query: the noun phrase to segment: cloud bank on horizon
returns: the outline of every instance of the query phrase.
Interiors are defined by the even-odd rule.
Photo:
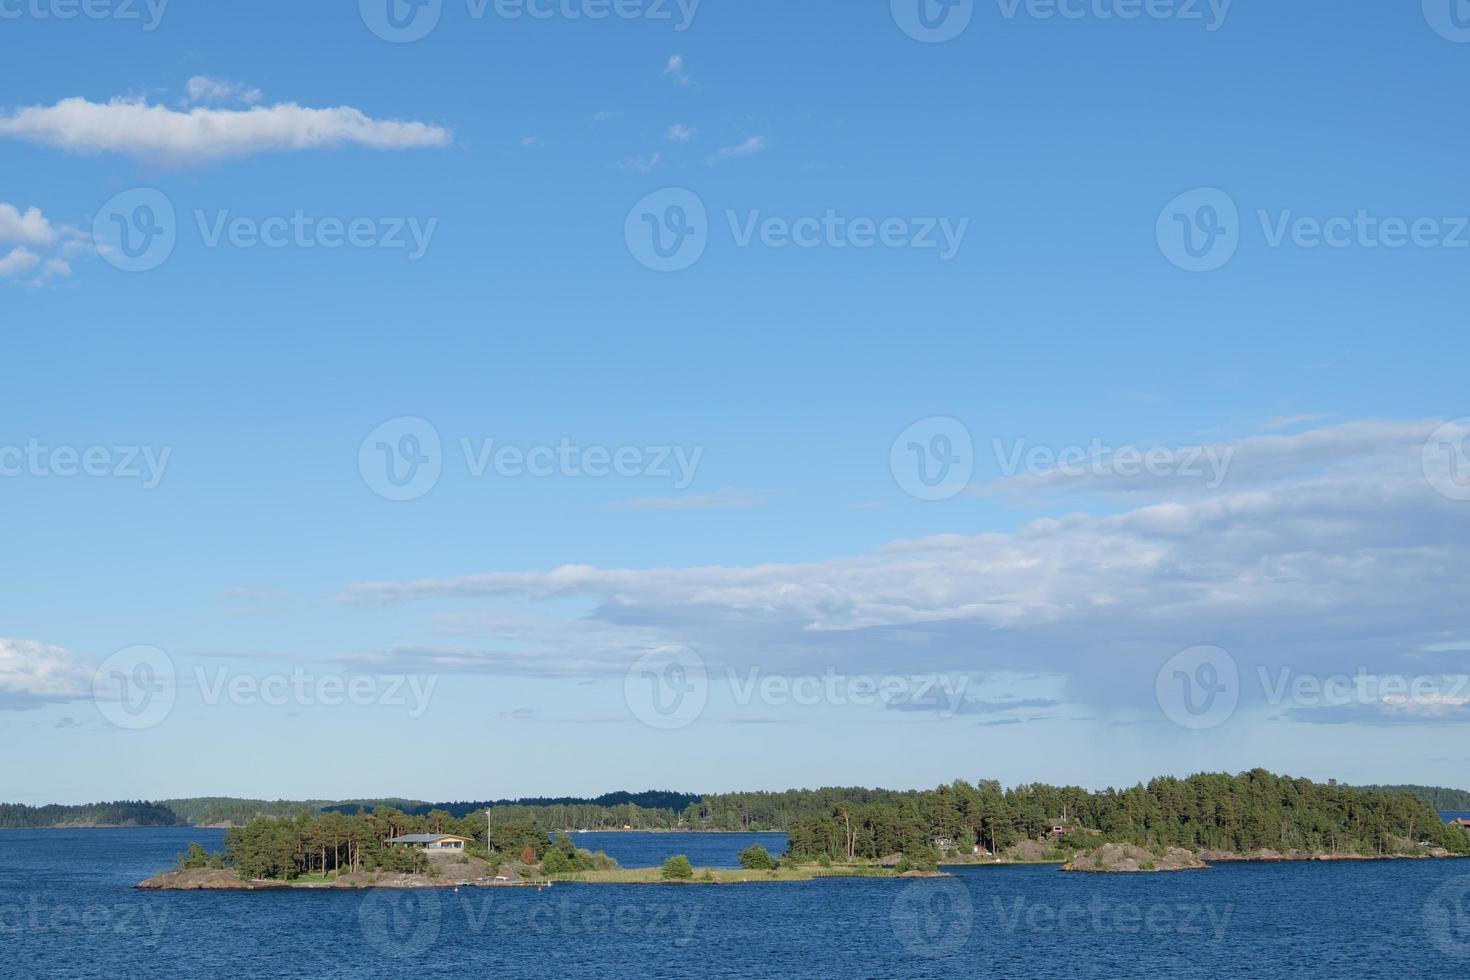
[[[1248,438],[1228,447],[1231,464],[1223,487],[1208,493],[1188,479],[1017,476],[975,490],[1029,498],[1041,492],[1098,491],[1131,500],[1122,512],[1035,519],[1014,532],[953,533],[893,542],[872,553],[798,564],[635,569],[580,566],[353,585],[342,598],[350,604],[452,603],[521,604],[571,600],[590,604],[585,617],[561,621],[549,632],[530,625],[487,629],[485,650],[413,646],[382,652],[382,661],[456,670],[528,674],[623,668],[636,651],[658,643],[685,643],[714,664],[758,666],[769,672],[871,671],[921,673],[944,671],[1045,673],[1063,677],[1070,700],[1093,711],[1146,706],[1155,672],[1174,651],[1201,644],[1219,645],[1264,679],[1283,670],[1328,673],[1464,674],[1468,645],[1462,614],[1470,569],[1470,508],[1436,490],[1456,462],[1425,450],[1437,422],[1365,422]],[[1408,700],[1380,699],[1379,710],[1357,711],[1354,721],[1470,720],[1470,697],[1433,692]],[[1341,721],[1341,714],[1294,711],[1295,720]],[[1470,438],[1470,429],[1452,425],[1455,438]]]

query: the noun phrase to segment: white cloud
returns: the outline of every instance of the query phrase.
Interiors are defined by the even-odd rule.
[[[322,149],[352,145],[382,150],[445,146],[452,140],[448,130],[423,122],[373,119],[352,107],[314,109],[289,103],[238,110],[195,108],[185,112],[137,100],[119,99],[99,104],[82,98],[68,98],[54,105],[24,107],[0,118],[0,134],[78,153],[112,152],[173,163],[192,163],[265,152]]]
[[[648,155],[625,158],[619,165],[622,169],[637,172],[649,172],[660,166],[663,159],[661,153],[655,152]]]
[[[13,249],[7,254],[0,258],[0,277],[10,277],[22,275],[31,271],[40,263],[40,258],[36,253],[22,245]]]
[[[722,148],[706,160],[708,164],[713,165],[727,160],[753,156],[763,152],[769,147],[766,138],[762,136],[752,136],[739,144]]]
[[[196,74],[186,84],[187,104],[241,102],[247,104],[254,104],[262,100],[264,94],[260,89]]]
[[[524,148],[533,148],[543,145],[543,140],[538,136],[525,136],[520,141],[520,145]]]
[[[666,139],[671,142],[680,143],[687,143],[692,141],[698,137],[698,130],[681,124],[673,124],[666,133]]]
[[[676,54],[670,57],[662,74],[666,77],[672,77],[681,85],[689,85],[692,79],[685,67],[685,60],[682,54]]]
[[[18,278],[39,270],[30,285],[41,285],[53,279],[71,275],[72,267],[65,257],[94,250],[87,233],[71,225],[56,225],[47,219],[38,208],[32,207],[23,212],[11,204],[0,202],[0,244],[17,241],[22,244],[7,251],[0,249],[0,278]],[[45,255],[48,249],[60,254]]]
[[[1282,666],[1326,676],[1360,666],[1379,674],[1464,674],[1464,651],[1431,652],[1426,647],[1463,633],[1464,583],[1470,580],[1470,507],[1437,494],[1422,470],[1421,453],[1432,423],[1358,423],[1293,436],[1247,439],[1240,446],[1237,487],[1156,499],[1120,513],[1039,519],[1008,533],[946,534],[895,542],[866,553],[799,563],[635,569],[571,565],[547,571],[498,571],[454,578],[358,584],[344,598],[367,605],[450,598],[533,609],[546,600],[583,609],[551,643],[535,640],[485,653],[482,670],[533,669],[542,655],[627,665],[627,653],[641,644],[682,643],[700,650],[710,664],[758,664],[767,671],[1031,671],[1065,677],[1064,700],[1108,710],[1125,707],[1154,711],[1154,674],[1172,653],[1199,644],[1223,646],[1238,659],[1242,677]],[[1330,467],[1320,465],[1333,452],[1345,454]]]
[[[38,208],[31,207],[22,213],[16,206],[0,201],[0,242],[16,242],[33,245],[48,245],[56,240],[59,234]]]
[[[0,709],[35,708],[44,703],[79,699],[89,696],[92,673],[83,667],[74,655],[61,648],[26,640],[0,638]]]

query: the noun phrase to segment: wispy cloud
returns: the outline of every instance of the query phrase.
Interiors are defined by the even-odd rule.
[[[769,146],[765,136],[753,136],[738,144],[722,148],[708,158],[706,163],[713,165],[732,159],[750,157],[765,152]]]
[[[29,207],[24,211],[11,204],[0,202],[0,246],[20,243],[8,249],[0,248],[0,279],[27,279],[30,285],[37,286],[72,275],[72,269],[68,257],[96,250],[87,233],[73,226],[53,224],[37,207]]]
[[[638,498],[609,505],[607,509],[615,511],[664,510],[697,510],[750,508],[763,505],[766,501],[766,495],[725,488],[714,494]]]
[[[694,128],[680,124],[675,124],[667,130],[665,135],[668,142],[681,143],[687,143],[696,139],[698,135],[698,130]]]
[[[424,122],[373,119],[354,107],[311,108],[289,103],[243,109],[194,108],[184,112],[138,99],[119,98],[102,104],[82,98],[68,98],[50,106],[29,106],[0,117],[0,135],[83,154],[114,153],[172,164],[190,164],[268,152],[286,152],[355,146],[384,150],[445,146],[451,142],[449,130]]]
[[[620,168],[628,171],[645,173],[654,170],[662,164],[663,160],[662,153],[655,152],[650,154],[626,158],[618,164]]]
[[[215,79],[204,75],[196,75],[189,79],[185,87],[187,105],[214,104],[237,102],[252,105],[261,101],[264,97],[261,89],[232,82]]]
[[[1270,432],[1279,431],[1297,426],[1321,421],[1327,418],[1326,414],[1306,413],[1293,415],[1278,416],[1267,419],[1262,423],[1262,430]]]
[[[520,146],[527,149],[539,147],[543,145],[543,141],[540,136],[529,135],[521,138],[520,142]]]
[[[662,74],[666,77],[672,77],[679,85],[690,85],[692,77],[686,69],[685,60],[683,54],[675,54],[670,57]]]

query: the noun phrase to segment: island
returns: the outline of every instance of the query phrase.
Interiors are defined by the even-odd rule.
[[[227,832],[224,851],[212,855],[194,844],[173,869],[139,886],[159,889],[373,887],[546,887],[557,884],[729,884],[759,881],[804,882],[851,876],[902,878],[943,874],[945,866],[1050,863],[1069,871],[1133,873],[1200,869],[1221,861],[1431,859],[1470,856],[1470,827],[1447,824],[1422,796],[1398,790],[1367,790],[1256,771],[1159,778],[1133,787],[1098,791],[1028,783],[1005,790],[996,781],[956,782],[920,792],[840,788],[705,796],[686,807],[674,830],[722,829],[733,812],[751,829],[778,827],[788,834],[788,850],[778,857],[757,846],[742,851],[737,869],[696,868],[678,854],[657,868],[622,868],[608,854],[577,848],[569,835],[546,826],[566,819],[566,805],[439,809],[410,813],[392,805],[305,811],[294,816],[260,816]]]

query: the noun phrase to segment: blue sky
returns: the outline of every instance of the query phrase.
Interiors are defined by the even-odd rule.
[[[1470,51],[1447,7],[1166,3],[1128,20],[1128,3],[959,5],[942,44],[910,37],[918,3],[631,3],[598,20],[595,0],[564,0],[539,19],[443,0],[433,30],[408,44],[375,35],[377,5],[97,6],[105,16],[58,19],[59,0],[2,5],[5,94],[0,109],[0,448],[0,732],[0,797],[31,802],[192,795],[492,797],[656,786],[708,790],[844,783],[921,786],[957,778],[1124,784],[1158,773],[1262,766],[1321,778],[1461,784],[1470,628],[1464,619],[1470,466],[1463,286],[1470,250],[1457,99]],[[295,674],[364,684],[362,704],[250,692]],[[910,442],[954,464],[938,492],[924,487]],[[171,671],[164,700],[141,707],[139,662]],[[423,745],[461,745],[463,765],[423,766]],[[1127,473],[1130,450],[1168,448],[1149,473]],[[852,693],[897,678],[908,685],[864,705]],[[1337,677],[1364,677],[1342,698],[1312,692]],[[659,272],[650,228],[684,268]],[[94,448],[97,476],[66,464]]]

